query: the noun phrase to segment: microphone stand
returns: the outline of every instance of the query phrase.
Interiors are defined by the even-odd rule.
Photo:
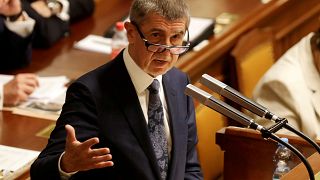
[[[313,140],[301,132],[297,130],[289,124],[288,125],[288,120],[285,118],[276,118],[275,121],[276,123],[270,127],[269,128],[268,130],[274,133],[281,129],[282,128],[284,128],[296,134],[304,139],[316,149],[319,154],[320,154],[320,146]]]
[[[311,144],[316,148],[319,153],[319,146],[312,140],[308,137],[299,131],[298,131],[288,124],[288,120],[285,118],[277,118],[276,120],[276,124],[273,125],[267,129],[262,129],[261,131],[263,139],[264,138],[270,138],[284,145],[285,146],[297,155],[304,164],[308,171],[310,179],[313,180],[314,180],[314,174],[312,169],[310,165],[304,156],[298,150],[288,143],[285,142],[275,135],[272,133],[275,133],[283,127],[289,130],[290,130],[298,135],[303,138]]]

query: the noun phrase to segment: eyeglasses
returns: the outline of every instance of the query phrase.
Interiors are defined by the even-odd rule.
[[[189,38],[189,32],[187,29],[187,41],[186,45],[182,46],[175,45],[171,46],[161,44],[157,44],[149,42],[144,36],[140,30],[138,26],[135,22],[132,22],[132,23],[136,28],[138,32],[140,37],[145,43],[145,45],[148,51],[153,52],[161,53],[167,50],[169,50],[171,54],[178,55],[185,53],[189,49],[190,45]]]

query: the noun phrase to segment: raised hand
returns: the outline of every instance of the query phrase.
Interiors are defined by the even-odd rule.
[[[39,1],[35,1],[31,3],[31,7],[39,14],[43,17],[47,18],[51,16],[52,14],[48,6],[47,7],[47,3],[45,1],[37,0]]]
[[[84,171],[92,169],[108,167],[113,166],[113,162],[111,161],[112,157],[109,148],[105,148],[93,149],[92,146],[99,143],[99,139],[95,137],[87,140],[83,142],[80,142],[76,139],[75,130],[71,125],[66,125],[65,128],[67,132],[65,152],[61,160],[61,169],[65,172],[70,173],[68,172]]]

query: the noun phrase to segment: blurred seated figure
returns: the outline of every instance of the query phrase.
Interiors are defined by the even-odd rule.
[[[17,105],[22,102],[27,100],[29,96],[39,85],[39,83],[36,75],[35,74],[27,73],[23,73],[21,74],[17,74],[13,79],[8,82],[4,84],[0,84],[0,110],[2,110],[3,106],[4,105],[9,106],[13,106]]]
[[[33,42],[33,47],[38,48],[47,48],[52,46],[56,42],[60,39],[68,35],[69,31],[69,24],[75,22],[89,16],[93,13],[95,5],[93,0],[22,0],[23,4],[23,7],[30,16],[36,21],[35,30],[35,36]]]
[[[313,139],[320,139],[320,78],[319,74],[320,70],[320,31],[318,31],[307,35],[285,53],[267,72],[258,83],[254,91],[254,98],[257,102],[266,107],[272,112],[278,116],[287,119],[290,124]],[[270,121],[262,120],[258,119],[259,122],[265,125],[270,124]],[[282,128],[278,133],[291,133],[283,129]]]
[[[32,37],[35,21],[29,17],[25,11],[21,8],[21,4],[20,0],[0,0],[0,45],[1,61],[0,70],[8,70],[16,68],[23,67],[29,64],[31,60],[31,50]]]

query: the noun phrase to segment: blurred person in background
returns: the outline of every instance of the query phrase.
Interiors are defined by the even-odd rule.
[[[38,48],[49,48],[59,40],[68,35],[70,30],[70,24],[80,20],[91,15],[94,11],[95,4],[93,0],[22,0],[23,7],[30,16],[36,21],[35,30],[35,36],[33,42],[33,47]]]
[[[30,63],[31,59],[32,45],[32,38],[35,22],[32,18],[30,18],[26,12],[22,9],[20,0],[0,0],[0,43],[1,61],[0,70],[9,70],[26,66]]]
[[[319,74],[320,70],[320,30],[310,33],[302,39],[285,53],[267,72],[258,83],[254,91],[254,95],[253,96],[256,101],[266,107],[272,112],[278,116],[287,119],[292,126],[314,139],[320,140],[320,78]],[[257,118],[259,122],[265,125],[269,125],[271,122]],[[281,133],[291,133],[284,129],[283,129],[278,132]]]

